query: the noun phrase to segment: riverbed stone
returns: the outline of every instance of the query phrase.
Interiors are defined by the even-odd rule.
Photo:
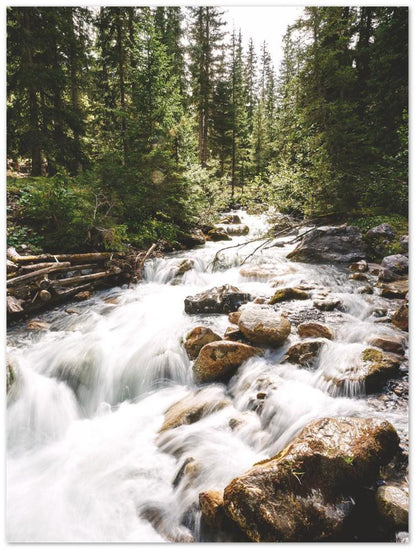
[[[291,346],[288,350],[283,360],[292,363],[298,364],[302,366],[310,364],[313,360],[318,354],[322,348],[324,342],[320,340],[312,340],[304,342],[299,342]]]
[[[294,300],[305,300],[309,298],[308,293],[303,290],[296,288],[291,287],[289,288],[282,288],[276,291],[272,298],[269,300],[269,304],[272,305],[280,302]]]
[[[351,280],[366,281],[368,281],[368,277],[363,273],[359,272],[354,273],[350,274],[348,278]]]
[[[239,328],[249,342],[255,345],[264,345],[272,347],[277,347],[281,345],[290,334],[291,326],[287,318],[281,315],[268,306],[256,304],[250,304],[250,306],[245,307],[242,311],[238,324]]]
[[[216,228],[214,228],[208,232],[207,238],[212,241],[227,241],[231,240],[231,237],[226,233],[224,229]]]
[[[240,224],[232,224],[216,225],[216,229],[217,229],[224,232],[228,235],[234,236],[238,236],[247,235],[249,232],[249,227],[245,224]]]
[[[330,328],[323,324],[315,322],[304,322],[297,327],[297,331],[300,337],[314,337],[325,338],[331,340],[334,338],[334,333]]]
[[[229,341],[221,341],[219,342],[213,342],[204,346],[201,350],[193,366],[193,370],[195,378],[198,383],[204,383],[223,380],[231,377],[240,366],[251,357],[262,354],[263,350],[242,343]]]
[[[409,316],[408,309],[408,305],[405,301],[396,311],[393,315],[392,319],[391,320],[392,324],[394,325],[400,329],[406,331],[408,331],[408,324]]]
[[[199,506],[203,517],[205,521],[210,527],[222,529],[228,518],[225,514],[223,504],[223,494],[219,491],[209,490],[199,494]]]
[[[174,276],[177,277],[181,276],[188,271],[192,270],[193,269],[195,264],[194,260],[190,259],[185,259],[179,264]]]
[[[406,275],[408,272],[408,266],[409,262],[407,256],[402,254],[397,254],[384,257],[380,265],[385,269],[391,272],[396,275]]]
[[[219,222],[219,224],[241,224],[242,222],[240,217],[236,214],[227,214],[221,218]]]
[[[269,268],[259,265],[254,265],[252,266],[248,266],[241,268],[239,272],[241,276],[251,279],[258,280],[268,280],[273,278],[276,274],[276,269]]]
[[[239,311],[234,311],[230,313],[229,312],[228,319],[230,322],[230,323],[238,325],[238,322],[241,315],[241,310],[237,310]]]
[[[159,431],[160,433],[177,428],[179,426],[192,424],[200,420],[200,419],[229,405],[229,402],[221,395],[218,392],[214,394],[213,393],[202,389],[191,393],[172,405],[165,411],[163,424]]]
[[[372,346],[377,347],[387,352],[394,353],[400,355],[404,355],[404,342],[403,338],[396,336],[373,336],[368,339],[368,344]]]
[[[409,286],[408,279],[399,280],[392,282],[383,284],[381,287],[381,291],[380,293],[382,297],[392,299],[404,299],[409,291]]]
[[[393,524],[396,530],[408,530],[408,520],[409,498],[407,493],[400,487],[393,485],[385,485],[378,488],[375,499],[378,511],[385,521]]]
[[[189,358],[192,360],[195,360],[203,346],[207,344],[212,342],[221,340],[221,337],[210,329],[210,328],[202,326],[198,326],[194,328],[187,334],[184,345]]]
[[[231,327],[227,327],[226,331],[224,333],[224,340],[237,341],[241,341],[245,340],[243,333],[235,326],[229,326]]]
[[[194,314],[203,313],[207,314],[212,313],[229,313],[237,310],[243,304],[248,302],[251,298],[250,294],[241,292],[238,288],[227,284],[220,287],[215,287],[194,296],[188,296],[185,300],[185,312],[189,314]]]
[[[344,226],[321,227],[315,229],[308,233],[303,237],[301,242],[287,257],[295,261],[319,263],[351,263],[365,258],[367,249],[366,244],[358,227],[343,225]]]
[[[318,299],[313,301],[313,306],[321,311],[332,311],[338,308],[342,305],[341,300],[333,298],[328,298],[330,299]]]
[[[305,427],[297,437],[282,451],[272,458],[256,464],[247,473],[234,479],[224,490],[224,510],[254,542],[305,542],[324,541],[340,532],[353,506],[350,497],[356,498],[360,488],[375,482],[379,474],[380,466],[389,462],[399,450],[399,438],[391,423],[377,419],[339,417],[316,420]]]
[[[361,260],[357,262],[354,262],[348,266],[351,271],[356,272],[364,273],[364,272],[368,271],[368,264],[366,260]]]

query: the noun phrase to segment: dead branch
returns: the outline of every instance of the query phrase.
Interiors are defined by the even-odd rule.
[[[16,277],[7,281],[6,284],[7,287],[12,287],[17,285],[24,281],[29,281],[33,279],[37,278],[45,274],[64,269],[70,266],[70,262],[61,262],[63,263],[58,263],[53,266],[48,267]]]

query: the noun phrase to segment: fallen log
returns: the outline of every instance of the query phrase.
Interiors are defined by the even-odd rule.
[[[89,281],[94,281],[106,277],[119,274],[121,271],[121,269],[115,269],[114,270],[90,274],[64,278],[51,281],[52,287],[57,285],[61,286],[65,286],[84,282]]]
[[[31,280],[39,277],[42,275],[67,268],[71,265],[70,262],[64,262],[60,263],[56,263],[55,265],[32,272],[7,280],[6,285],[7,287],[11,287],[19,285],[22,282]]]
[[[91,262],[104,261],[110,259],[115,254],[112,252],[105,252],[83,253],[61,254],[54,255],[50,254],[31,255],[23,256],[18,253],[13,246],[7,249],[7,257],[12,261],[16,263],[46,262],[62,262],[66,261],[78,263],[83,262]]]

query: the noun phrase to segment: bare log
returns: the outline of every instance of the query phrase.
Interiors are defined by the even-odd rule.
[[[14,248],[10,247],[7,251],[8,258],[16,263],[51,262],[55,261],[60,262],[68,261],[76,263],[85,262],[96,262],[111,259],[114,253],[110,252],[63,254],[52,255],[52,254],[29,255],[25,256],[18,254]]]
[[[20,269],[25,272],[29,272],[34,270],[54,266],[58,264],[55,262],[46,262],[44,263],[24,265],[20,266]],[[85,269],[92,269],[97,268],[97,263],[90,263],[88,264],[73,265],[67,268],[67,271],[77,271]],[[61,264],[65,262],[61,262]]]
[[[84,282],[89,281],[93,281],[110,276],[119,274],[122,270],[118,268],[114,268],[113,270],[85,275],[70,277],[65,278],[53,281],[52,285],[66,286],[70,285]]]
[[[32,272],[16,277],[7,281],[6,286],[11,287],[16,286],[25,281],[29,281],[39,277],[45,274],[64,269],[70,266],[70,262],[61,262],[63,263],[58,263],[53,266],[45,268]]]

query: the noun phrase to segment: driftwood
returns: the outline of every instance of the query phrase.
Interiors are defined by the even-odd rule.
[[[100,279],[106,277],[119,274],[122,270],[113,269],[108,271],[90,274],[64,278],[55,281],[51,284],[56,284],[60,286],[66,286],[74,284],[82,283],[88,281],[92,281]]]
[[[22,256],[13,247],[7,248],[7,257],[12,261],[16,263],[45,262],[54,262],[52,261],[61,262],[68,261],[72,263],[104,261],[111,259],[114,253],[110,252],[104,252],[65,254],[59,254],[55,255],[49,254],[32,255]]]
[[[66,268],[70,267],[70,262],[63,262],[61,263],[57,263],[53,266],[52,266],[35,271],[10,279],[6,282],[6,286],[9,287],[15,286],[25,281],[29,281],[39,277],[42,275],[56,271],[59,271]]]

